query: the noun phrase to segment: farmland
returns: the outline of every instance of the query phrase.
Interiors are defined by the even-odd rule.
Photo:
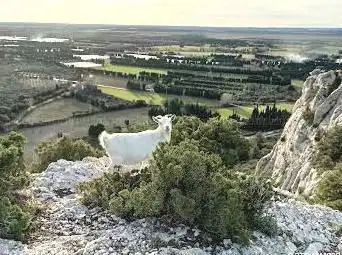
[[[124,120],[129,120],[133,124],[139,122],[143,122],[148,120],[147,109],[145,108],[138,109],[133,109],[116,111],[112,112],[100,113],[93,115],[81,117],[73,119],[60,123],[53,124],[45,126],[36,127],[30,128],[25,128],[18,131],[23,134],[27,137],[27,142],[25,146],[25,159],[28,163],[33,160],[35,155],[34,150],[39,143],[43,141],[55,139],[57,138],[57,133],[60,132],[68,136],[75,137],[80,137],[87,136],[89,126],[95,124],[100,123],[104,124],[107,128],[112,129],[116,125],[124,125]]]
[[[234,110],[243,117],[248,118],[251,114],[254,108],[254,105],[241,106],[237,107],[227,107],[223,108],[219,106],[220,102],[216,100],[205,99],[192,97],[183,97],[168,95],[168,96],[155,93],[128,90],[117,88],[105,86],[98,85],[102,92],[123,99],[130,101],[139,100],[144,100],[149,103],[155,105],[160,105],[164,103],[167,98],[170,100],[177,97],[181,99],[185,103],[199,103],[205,105],[218,111],[222,117],[227,117],[233,114]],[[286,102],[280,102],[275,105],[280,109],[291,111],[294,103]],[[262,109],[266,106],[261,104],[260,109]]]
[[[297,91],[301,91],[304,81],[300,80],[292,80],[291,83],[296,89]]]
[[[212,107],[218,106],[219,102],[218,100],[213,100],[194,97],[188,97],[186,96],[182,97],[174,95],[170,95],[166,96],[165,94],[161,94],[150,92],[130,90],[112,87],[106,86],[98,85],[98,87],[103,93],[111,95],[128,101],[140,100],[144,100],[148,103],[154,105],[161,105],[166,99],[170,99],[170,100],[177,97],[181,98],[185,103],[198,103],[206,105]]]
[[[69,98],[60,99],[48,104],[42,106],[37,108],[33,111],[23,118],[22,123],[33,123],[46,122],[65,118],[73,116],[73,112],[79,112],[98,111],[98,108],[86,103],[81,102],[75,99]]]
[[[148,72],[158,73],[162,74],[166,74],[167,72],[167,71],[163,69],[151,68],[138,67],[130,66],[119,65],[105,64],[103,68],[104,70],[109,71],[119,72],[123,73],[139,75],[138,74],[143,71]]]
[[[246,105],[242,106],[229,107],[221,108],[217,108],[217,112],[224,118],[231,116],[234,112],[245,118],[249,118],[255,106],[253,105]],[[286,102],[280,102],[276,104],[276,107],[282,110],[286,110],[290,112],[291,112],[293,107],[294,103]],[[266,105],[260,105],[259,108],[261,110],[265,109]],[[271,104],[268,105],[272,106]]]

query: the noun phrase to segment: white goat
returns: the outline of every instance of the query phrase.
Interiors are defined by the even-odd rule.
[[[172,123],[176,116],[170,114],[162,116],[160,115],[152,118],[158,125],[157,129],[152,130],[148,130],[136,133],[116,133],[110,134],[104,131],[99,135],[99,140],[100,144],[105,150],[111,161],[110,166],[131,165],[149,159],[152,153],[161,142],[167,142],[169,143],[171,139]]]

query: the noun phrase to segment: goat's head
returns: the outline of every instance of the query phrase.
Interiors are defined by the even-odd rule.
[[[164,116],[158,115],[159,116],[154,116],[152,117],[153,121],[155,121],[159,126],[165,133],[170,134],[172,130],[172,122],[176,117],[176,115],[172,114],[168,114]]]

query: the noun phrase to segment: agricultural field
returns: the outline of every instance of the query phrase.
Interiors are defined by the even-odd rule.
[[[126,88],[128,80],[129,79],[120,78],[108,77],[104,75],[96,75],[96,74],[92,76],[94,77],[88,78],[85,81],[85,83],[92,85],[100,84],[102,85],[111,86],[119,88]]]
[[[214,100],[194,97],[185,96],[169,95],[160,94],[151,92],[137,91],[117,88],[108,86],[98,85],[98,87],[103,93],[111,95],[128,101],[141,100],[145,100],[149,104],[157,105],[161,105],[167,99],[172,99],[177,97],[182,99],[186,103],[197,103],[206,105],[212,107],[216,107],[220,104],[218,100]]]
[[[233,111],[235,111],[243,117],[248,118],[251,114],[254,108],[253,105],[242,106],[236,107],[227,107],[221,108],[218,100],[205,99],[201,98],[171,95],[166,96],[161,94],[150,92],[136,91],[116,88],[98,85],[98,88],[104,93],[126,100],[130,101],[137,100],[144,100],[150,104],[161,105],[167,98],[171,100],[176,97],[181,98],[184,103],[199,103],[215,109],[219,112],[222,117],[227,117],[233,114]],[[291,112],[294,103],[290,102],[280,102],[275,105],[281,109],[285,109]],[[266,106],[260,106],[260,110],[261,109]]]
[[[217,108],[217,112],[224,118],[228,117],[234,113],[235,112],[241,116],[245,118],[249,118],[251,115],[254,108],[254,105],[247,105],[245,106],[227,107],[221,108]],[[291,112],[293,107],[294,103],[290,102],[279,102],[281,103],[277,103],[276,106],[277,108],[286,110],[290,112]],[[265,105],[259,105],[259,109],[262,110],[267,106]],[[269,105],[272,106],[272,104]]]
[[[210,55],[216,52],[216,47],[213,47],[209,45],[196,46],[194,45],[186,45],[182,46],[178,45],[166,45],[162,46],[155,46],[151,48],[151,53],[155,53],[164,52],[164,53],[169,52],[174,52],[181,55],[188,57],[211,56]]]
[[[99,111],[98,108],[86,103],[81,102],[75,99],[69,98],[60,99],[44,105],[39,107],[35,109],[23,118],[22,123],[35,123],[51,121],[55,120],[62,119],[73,116],[73,112],[80,112]]]
[[[293,85],[295,87],[297,91],[301,92],[302,90],[303,85],[305,81],[299,80],[291,80],[291,85]]]
[[[34,150],[40,142],[55,139],[57,138],[57,133],[61,132],[66,135],[72,137],[83,137],[88,135],[88,130],[90,125],[95,125],[98,123],[102,123],[105,127],[110,129],[117,125],[124,125],[124,120],[129,120],[131,124],[147,121],[149,118],[147,113],[149,109],[145,108],[137,108],[135,109],[129,109],[110,112],[106,112],[77,118],[73,118],[61,123],[51,124],[51,125],[29,128],[20,129],[19,132],[27,137],[27,142],[25,146],[24,156],[26,162],[30,162],[35,159],[35,154]]]
[[[138,75],[139,73],[143,71],[156,73],[165,74],[167,73],[167,70],[155,68],[151,68],[137,67],[131,66],[119,65],[105,64],[103,68],[104,70],[109,71],[119,72]]]

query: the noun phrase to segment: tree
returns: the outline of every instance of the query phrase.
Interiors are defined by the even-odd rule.
[[[129,126],[130,122],[127,118],[124,122],[127,128]]]
[[[159,106],[155,106],[153,105],[148,111],[148,115],[151,119],[152,116],[165,115],[165,112],[162,107],[158,105]]]
[[[90,137],[97,138],[105,129],[104,125],[100,123],[98,123],[98,124],[94,126],[95,125],[91,125],[88,130],[88,134]]]

